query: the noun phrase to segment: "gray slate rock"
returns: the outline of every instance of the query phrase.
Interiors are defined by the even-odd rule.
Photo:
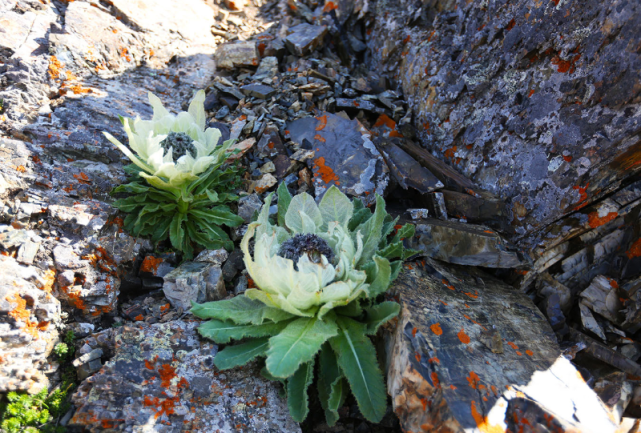
[[[221,267],[213,264],[200,262],[183,262],[180,266],[163,277],[164,281],[163,290],[167,298],[174,308],[181,308],[184,310],[191,308],[191,302],[203,303],[204,302],[218,300],[224,298],[227,294],[224,283]]]
[[[216,373],[212,362],[219,349],[216,345],[199,337],[197,330],[198,322],[173,321],[154,325],[126,325],[113,331],[114,355],[99,372],[83,382],[72,397],[77,409],[69,425],[91,432],[103,431],[106,424],[113,431],[211,432],[300,433],[300,427],[290,417],[286,402],[279,397],[277,384],[261,377],[256,364]]]

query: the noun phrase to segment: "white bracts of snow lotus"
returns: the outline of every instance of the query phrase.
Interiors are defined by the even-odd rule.
[[[251,224],[241,243],[245,264],[249,274],[258,288],[247,290],[245,294],[249,298],[259,300],[267,305],[284,310],[293,315],[311,317],[317,314],[320,319],[333,308],[348,304],[361,295],[367,296],[369,286],[366,282],[367,276],[365,272],[356,269],[356,264],[360,258],[363,250],[362,236],[359,232],[351,236],[346,227],[350,214],[337,220],[335,214],[323,213],[309,195],[303,193],[293,198],[285,216],[285,221],[291,233],[281,227],[273,226],[267,219],[272,196],[267,198],[257,222]],[[282,244],[296,235],[310,233],[327,243],[334,253],[334,264],[324,254],[317,260],[311,260],[309,254],[302,254],[295,264],[293,260],[283,257],[278,254]],[[250,253],[249,244],[252,237],[255,241],[253,258]]]
[[[226,151],[233,142],[229,140],[217,147],[221,134],[217,128],[205,128],[206,118],[204,107],[205,91],[199,90],[191,102],[188,111],[173,115],[163,106],[159,98],[151,93],[147,94],[153,109],[153,118],[149,120],[141,120],[139,116],[134,119],[120,117],[128,137],[131,150],[106,131],[102,133],[143,171],[139,173],[153,186],[167,190],[175,190],[196,179],[212,165],[221,162],[226,156]],[[177,150],[170,146],[163,146],[163,141],[173,133],[183,134],[193,140],[189,145],[189,149],[174,159],[174,154]]]

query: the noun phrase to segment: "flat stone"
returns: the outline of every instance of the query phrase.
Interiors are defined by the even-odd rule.
[[[424,167],[399,147],[390,142],[382,141],[377,143],[377,147],[384,157],[392,175],[403,189],[412,188],[423,194],[437,190],[444,186],[428,169]]]
[[[253,188],[257,193],[261,194],[273,187],[277,183],[277,179],[270,173],[267,173],[262,175],[260,179],[255,183]]]
[[[268,125],[262,135],[257,145],[257,150],[261,158],[270,157],[274,157],[279,154],[285,154],[286,152],[284,144],[282,142],[278,128],[273,125]]]
[[[277,90],[272,87],[266,85],[260,84],[249,84],[241,87],[242,92],[247,96],[255,97],[261,99],[267,99],[276,94]]]
[[[263,202],[257,194],[250,194],[239,199],[238,214],[246,223],[250,223],[254,214],[260,211],[263,204]]]
[[[278,73],[278,59],[273,56],[263,57],[257,69],[252,78],[257,81],[261,81],[267,78],[271,78],[275,77]]]
[[[0,28],[2,29],[0,32],[0,47],[14,51],[19,48],[26,39],[31,29],[31,27],[36,17],[36,13],[30,12],[22,14],[10,10],[8,11],[3,11],[0,15]]]
[[[49,383],[46,373],[49,368],[47,358],[59,337],[58,326],[61,326],[61,304],[51,293],[55,279],[53,270],[44,273],[38,268],[20,265],[14,258],[0,254],[0,315],[3,319],[0,325],[0,352],[2,359],[0,366],[0,392],[5,393],[9,391],[26,391],[30,393],[36,393],[47,387]]]
[[[514,268],[521,267],[527,264],[522,255],[514,247],[495,232],[485,227],[451,221],[445,221],[434,219],[416,220],[416,235],[409,241],[410,247],[419,250],[429,257],[435,258],[450,263],[472,266],[479,266],[495,268]]]
[[[191,301],[199,303],[221,299],[225,297],[227,293],[225,287],[220,266],[201,262],[183,262],[180,266],[163,277],[164,281],[163,291],[166,297],[174,308],[181,308],[184,310],[191,308]]]
[[[328,30],[326,26],[317,26],[305,23],[303,23],[292,27],[288,30],[289,34],[285,39],[285,43],[290,52],[295,55],[302,56],[313,51],[321,45],[324,37]]]
[[[267,432],[300,433],[300,426],[291,419],[285,400],[278,396],[279,385],[262,378],[256,363],[222,372],[214,371],[213,360],[218,351],[217,346],[199,336],[195,328],[201,323],[196,321],[186,322],[177,320],[168,323],[127,325],[111,330],[114,354],[97,373],[80,384],[72,399],[77,409],[68,425],[91,432],[101,432],[107,427],[112,431],[148,431],[238,432],[263,433]]]
[[[216,250],[204,250],[193,260],[196,262],[200,262],[211,263],[219,266],[223,265],[229,256],[229,253],[225,249],[221,248]]]
[[[71,270],[78,269],[83,267],[89,262],[81,260],[79,256],[76,254],[71,246],[63,245],[59,245],[53,248],[53,254],[55,263],[58,270],[62,271],[70,269]]]
[[[4,249],[8,249],[17,246],[19,246],[28,241],[30,237],[26,230],[19,229],[15,230],[11,230],[1,233],[0,234],[0,244]]]
[[[252,41],[243,41],[241,42],[236,42],[226,43],[219,46],[215,54],[216,66],[223,69],[232,69],[244,66],[258,66],[259,55],[256,47],[256,43]]]
[[[29,265],[32,264],[39,250],[41,243],[28,240],[27,239],[20,247],[16,258],[18,262]]]
[[[315,151],[315,157],[306,162],[314,174],[314,186],[316,199],[320,200],[326,190],[332,185],[336,185],[341,191],[350,196],[359,198],[367,204],[374,203],[375,194],[384,195],[389,182],[389,170],[380,153],[372,142],[370,133],[357,120],[350,120],[338,115],[324,112],[320,116],[297,119],[286,126],[286,131],[294,142],[306,149]]]
[[[571,363],[562,356],[553,332],[546,320],[527,296],[475,268],[461,268],[427,259],[425,264],[411,263],[392,287],[392,293],[400,300],[402,311],[388,344],[387,387],[403,431],[445,431],[461,433],[468,431],[519,431],[523,425],[555,425],[561,431],[610,432],[618,431],[608,411]]]

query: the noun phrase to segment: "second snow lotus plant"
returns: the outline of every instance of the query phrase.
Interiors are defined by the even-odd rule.
[[[206,128],[206,116],[204,108],[205,92],[201,90],[197,92],[187,111],[172,116],[163,106],[159,98],[149,92],[149,99],[153,109],[153,118],[148,120],[120,118],[128,137],[131,150],[106,131],[104,135],[134,163],[126,171],[134,177],[129,182],[114,189],[114,193],[130,193],[129,197],[117,200],[113,205],[130,214],[124,219],[124,228],[137,236],[151,236],[155,242],[169,238],[173,247],[183,252],[188,259],[193,255],[193,243],[209,249],[227,248],[232,250],[233,244],[220,225],[236,227],[244,221],[232,212],[226,204],[239,198],[230,192],[238,178],[237,168],[224,166],[234,140],[229,140],[218,145],[222,135],[217,128]]]
[[[305,193],[292,197],[283,183],[278,190],[278,208],[275,222],[270,221],[269,210],[273,196],[268,197],[256,221],[250,225],[241,243],[246,268],[256,287],[233,299],[193,305],[192,314],[205,319],[212,319],[199,327],[199,333],[219,344],[226,344],[233,340],[245,340],[239,344],[227,346],[214,357],[215,366],[223,370],[242,365],[257,357],[266,357],[263,375],[272,380],[280,380],[285,386],[290,412],[295,420],[302,422],[308,414],[308,388],[315,376],[315,364],[318,363],[318,394],[329,426],[338,420],[338,412],[350,388],[363,415],[370,421],[379,422],[386,411],[386,393],[374,346],[368,337],[375,334],[381,325],[398,314],[400,305],[380,298],[399,273],[403,260],[414,253],[403,247],[402,238],[414,236],[413,225],[396,226],[397,220],[386,213],[384,200],[377,195],[375,209],[373,213],[358,200],[351,201],[334,185],[328,190],[318,205],[311,196]]]

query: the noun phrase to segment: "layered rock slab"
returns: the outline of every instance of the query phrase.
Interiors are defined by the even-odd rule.
[[[630,47],[639,45],[641,12],[634,4],[620,0],[600,2],[541,2],[526,0],[494,2],[438,1],[406,2],[395,0],[377,4],[375,24],[368,42],[372,52],[372,67],[396,71],[413,112],[421,144],[483,188],[507,201],[510,221],[515,231],[531,245],[536,245],[546,237],[537,230],[617,189],[623,180],[639,172],[641,156],[639,134],[641,82],[641,55]]]
[[[78,408],[69,424],[93,432],[108,430],[112,431],[199,432],[300,432],[300,427],[291,419],[285,401],[279,397],[276,385],[262,378],[254,365],[222,372],[214,371],[213,360],[217,352],[217,345],[199,340],[196,330],[199,322],[173,321],[168,323],[136,326],[126,325],[113,332],[115,354],[100,371],[83,382],[72,398]]]
[[[383,196],[389,182],[389,169],[380,153],[371,140],[371,134],[356,120],[350,120],[335,114],[324,112],[320,116],[297,119],[286,126],[285,134],[303,149],[314,151],[316,155],[307,162],[314,174],[313,182],[316,198],[319,199],[332,184],[348,195],[361,198],[366,204],[374,203],[376,193]]]
[[[408,264],[391,290],[403,306],[394,333],[388,337],[388,391],[404,431],[483,432],[519,431],[538,424],[555,431],[614,432],[618,428],[610,419],[610,414],[571,363],[563,358],[550,325],[529,298],[515,291],[509,286],[473,268],[447,265],[428,259],[423,262]]]

